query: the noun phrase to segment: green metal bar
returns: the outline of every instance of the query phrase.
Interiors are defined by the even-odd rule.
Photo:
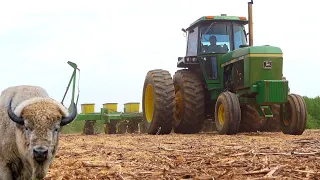
[[[63,102],[65,98],[69,88],[73,79],[74,74],[74,70],[70,79],[67,87],[65,93],[61,102],[63,105]]]
[[[265,110],[266,114],[265,112],[265,117],[269,117],[272,118],[273,116],[273,114],[269,106],[263,106],[261,107]]]
[[[107,115],[106,123],[111,123],[111,118],[108,116]],[[108,109],[101,108],[105,110],[103,111],[107,113],[105,114],[109,114],[109,109],[107,108]]]
[[[76,78],[76,69],[74,69],[73,76],[73,82],[72,93],[72,97],[70,106],[72,106],[72,104],[74,101],[75,90]]]
[[[77,66],[78,65],[70,61],[66,62],[72,67],[75,69],[78,69]]]
[[[256,108],[258,112],[261,117],[272,118],[273,116],[273,114],[269,106],[256,106]],[[262,110],[263,108],[265,111],[264,113]]]
[[[104,111],[101,107],[100,112],[100,120],[103,120],[104,118],[103,114],[104,116]]]
[[[101,118],[100,114],[78,114],[75,120],[101,120]]]
[[[72,96],[72,100],[69,108],[69,110],[72,105],[72,102],[74,102],[75,86],[76,78],[76,72],[77,68],[79,71],[81,70],[76,67],[78,66],[74,63],[70,61],[66,62],[72,67],[74,68],[74,70],[72,74],[67,87],[62,100],[61,102],[63,105],[63,102],[70,87],[72,81],[73,79],[73,85]]]

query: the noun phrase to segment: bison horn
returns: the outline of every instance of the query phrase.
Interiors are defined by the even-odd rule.
[[[61,120],[60,126],[62,126],[66,125],[74,120],[77,115],[77,108],[75,103],[73,101],[73,109],[71,114],[67,117],[63,117]]]
[[[11,108],[12,100],[12,98],[9,103],[8,109],[7,112],[8,110],[8,115],[11,120],[21,125],[24,125],[24,120],[21,118],[15,115]]]

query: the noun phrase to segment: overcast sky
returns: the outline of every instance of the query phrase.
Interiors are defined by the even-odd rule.
[[[13,1],[1,0],[0,9],[0,57],[1,61],[0,70],[0,91],[10,86],[24,84],[38,85],[44,87],[53,98],[61,100],[73,69],[66,62],[71,61],[77,63],[81,71],[80,78],[80,95],[79,104],[86,103],[96,103],[96,112],[105,102],[118,102],[119,111],[123,111],[123,104],[127,102],[141,102],[144,79],[147,72],[152,69],[158,68],[167,69],[173,75],[176,70],[177,57],[185,55],[186,40],[181,30],[200,17],[206,15],[218,15],[224,13],[230,15],[247,16],[247,0],[203,0],[199,1],[183,0],[145,0],[91,1],[75,0],[37,1],[33,0],[25,1]],[[317,26],[318,8],[316,0],[295,1],[255,0],[253,5],[254,37],[254,45],[270,45],[282,47],[284,55],[284,74],[289,81],[291,92],[312,97],[318,96],[320,87],[318,78],[319,74],[320,59],[316,54],[319,50],[319,45],[320,38]]]

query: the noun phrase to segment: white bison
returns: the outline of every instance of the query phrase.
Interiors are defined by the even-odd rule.
[[[74,120],[77,114],[76,106],[73,102],[73,109],[71,114],[69,115],[68,110],[59,102],[52,99],[43,88],[36,86],[30,86],[23,85],[6,88],[1,94],[0,101],[0,180],[23,179],[41,179],[45,177],[56,153],[57,153],[60,128]]]

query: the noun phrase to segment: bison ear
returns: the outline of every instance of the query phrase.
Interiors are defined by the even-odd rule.
[[[62,126],[66,125],[70,123],[76,118],[77,114],[77,108],[75,103],[73,101],[73,107],[72,112],[69,116],[65,117],[64,116],[61,120],[60,126]]]
[[[24,120],[21,118],[15,115],[11,108],[12,103],[12,99],[10,99],[10,100],[7,111],[8,113],[9,118],[16,123],[22,125],[24,125]]]

